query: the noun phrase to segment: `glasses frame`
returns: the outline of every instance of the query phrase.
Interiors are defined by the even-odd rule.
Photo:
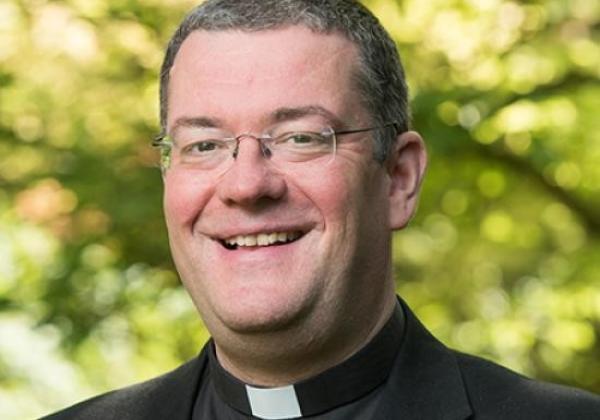
[[[163,171],[170,168],[171,160],[171,151],[175,145],[169,134],[161,134],[153,139],[152,146],[160,150],[161,157],[161,161],[160,165]],[[337,131],[332,129],[331,133],[333,137],[334,146],[333,144],[334,156],[337,146],[337,137],[345,135],[360,133],[384,129],[393,127],[397,135],[401,127],[398,122],[390,122],[377,126],[355,129],[341,130]],[[248,137],[253,138],[259,142],[262,152],[265,157],[269,157],[271,153],[270,149],[266,147],[263,141],[273,139],[270,137],[264,137],[256,136],[246,133],[227,139],[236,141],[236,146],[231,156],[236,160],[238,154],[239,144],[242,138]]]

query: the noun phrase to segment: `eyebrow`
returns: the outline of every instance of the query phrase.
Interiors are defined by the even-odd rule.
[[[284,122],[298,119],[309,116],[321,116],[327,119],[331,123],[338,125],[341,123],[338,117],[330,111],[321,106],[315,105],[308,105],[310,106],[298,107],[285,107],[275,110],[271,115],[271,119],[276,123]]]
[[[172,131],[174,132],[181,128],[218,128],[223,126],[222,122],[218,119],[209,117],[201,116],[197,116],[195,117],[181,117],[176,120],[173,125]]]

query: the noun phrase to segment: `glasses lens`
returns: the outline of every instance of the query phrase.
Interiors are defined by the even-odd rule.
[[[179,132],[173,141],[174,145],[174,163],[179,164],[196,167],[202,169],[211,169],[217,166],[232,154],[230,150],[235,146],[235,140],[226,137],[221,133],[215,130],[205,129],[196,129]]]
[[[313,131],[295,131],[286,133],[279,135],[273,139],[271,146],[273,150],[273,155],[275,159],[291,162],[301,162],[318,158],[322,156],[329,155],[335,148],[335,137],[332,129],[325,129],[319,132]]]

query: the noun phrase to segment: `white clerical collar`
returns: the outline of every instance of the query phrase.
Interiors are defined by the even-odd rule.
[[[293,385],[283,387],[269,388],[257,388],[249,385],[245,385],[246,390],[251,410],[253,416],[263,419],[275,420],[280,419],[291,419],[301,417],[302,414],[297,394]]]
[[[357,400],[381,385],[388,377],[393,363],[402,344],[404,317],[402,307],[398,303],[394,312],[383,328],[368,344],[349,359],[313,377],[288,386],[273,388],[263,388],[241,382],[224,369],[216,359],[214,342],[210,341],[209,362],[210,377],[219,397],[227,404],[243,414],[267,420],[283,420],[317,415]]]

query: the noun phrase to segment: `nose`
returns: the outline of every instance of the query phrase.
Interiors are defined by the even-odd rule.
[[[283,174],[275,170],[270,164],[268,159],[270,151],[263,148],[262,143],[257,138],[250,136],[240,136],[234,155],[234,160],[230,167],[222,176],[217,185],[217,193],[220,199],[227,204],[232,205],[250,206],[257,205],[261,202],[275,201],[281,199],[285,194],[287,187]]]

